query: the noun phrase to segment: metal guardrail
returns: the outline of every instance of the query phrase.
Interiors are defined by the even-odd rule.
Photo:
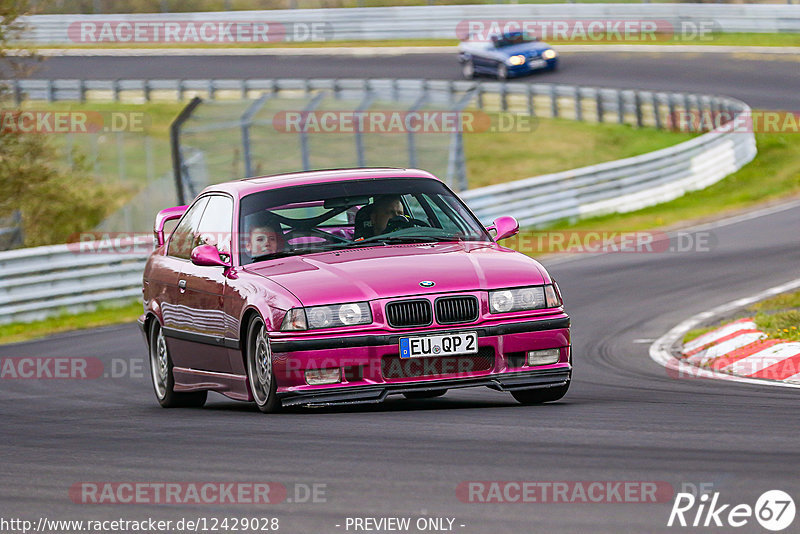
[[[722,127],[680,144],[647,154],[572,170],[461,192],[461,196],[485,224],[500,215],[515,215],[526,226],[605,213],[630,211],[676,198],[685,192],[709,186],[751,161],[757,153],[753,132],[729,131]],[[744,103],[727,97],[556,85],[489,82],[407,80],[198,80],[197,87],[205,87],[215,97],[223,97],[221,87],[239,97],[258,91],[302,91],[305,95],[314,90],[338,91],[341,95],[362,94],[366,88],[380,94],[394,94],[396,100],[418,97],[424,87],[432,102],[451,103],[459,96],[472,91],[476,107],[487,112],[504,112],[666,128],[678,112],[748,114],[751,109]],[[66,308],[76,310],[111,300],[133,298],[141,294],[141,273],[146,253],[79,253],[73,245],[59,245],[0,253],[0,323],[30,320],[54,314]],[[58,99],[73,95],[57,81],[40,96]],[[123,84],[154,96],[150,82],[142,80]],[[21,96],[35,96],[28,80],[15,83]],[[103,87],[110,82],[87,82],[83,85]],[[174,90],[176,81],[156,82]]]
[[[88,242],[81,245],[69,244],[20,249],[0,253],[0,324],[18,321],[26,322],[41,319],[64,312],[73,313],[93,308],[99,304],[131,300],[142,295],[142,274],[147,252],[123,252],[119,245],[111,242]],[[146,236],[152,244],[152,236]]]
[[[622,21],[657,20],[676,29],[689,22],[696,28],[709,23],[716,32],[758,32],[767,33],[800,31],[800,6],[768,4],[661,4],[657,3],[629,4],[569,4],[529,4],[392,7],[250,11],[235,11],[208,13],[161,13],[101,15],[36,15],[22,18],[29,28],[24,40],[40,44],[73,44],[84,42],[72,24],[91,22],[96,24],[125,22],[164,23],[242,22],[293,25],[300,25],[305,28],[322,28],[318,40],[372,40],[426,38],[455,38],[460,23],[472,20],[541,20],[550,21],[581,20]],[[304,31],[302,40],[308,40],[308,34]]]

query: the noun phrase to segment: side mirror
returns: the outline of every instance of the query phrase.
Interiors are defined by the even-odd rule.
[[[201,245],[194,248],[191,253],[191,260],[193,264],[200,266],[213,266],[228,267],[231,265],[227,262],[223,261],[216,247],[212,245]]]
[[[517,234],[519,230],[519,225],[516,219],[510,216],[502,216],[493,221],[492,225],[486,228],[488,230],[493,230],[497,233],[493,239],[497,242],[501,240]]]
[[[157,246],[161,246],[165,243],[164,226],[166,222],[177,219],[183,216],[189,205],[183,205],[169,208],[159,211],[155,218],[154,229],[154,233],[156,240]]]

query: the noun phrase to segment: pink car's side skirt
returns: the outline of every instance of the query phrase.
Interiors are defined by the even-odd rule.
[[[234,400],[251,401],[246,377],[241,375],[198,370],[178,367],[173,367],[173,375],[175,383],[174,388],[175,392],[183,392],[209,390],[218,392]]]

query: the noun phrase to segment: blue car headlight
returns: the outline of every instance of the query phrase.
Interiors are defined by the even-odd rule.
[[[546,49],[542,54],[542,58],[546,60],[554,59],[557,55],[556,51],[552,49]]]
[[[515,66],[523,65],[526,61],[526,59],[524,55],[516,55],[509,57],[507,61],[510,65]]]

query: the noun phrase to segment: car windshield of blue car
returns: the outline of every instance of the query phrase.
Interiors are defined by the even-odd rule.
[[[493,38],[496,48],[501,48],[538,41],[535,37],[520,33],[511,33]]]
[[[393,243],[421,243],[463,241],[491,242],[491,238],[481,224],[456,195],[438,180],[419,178],[384,178],[380,179],[341,181],[273,189],[247,195],[241,199],[239,223],[239,255],[241,265],[274,258],[349,248],[387,245]]]

